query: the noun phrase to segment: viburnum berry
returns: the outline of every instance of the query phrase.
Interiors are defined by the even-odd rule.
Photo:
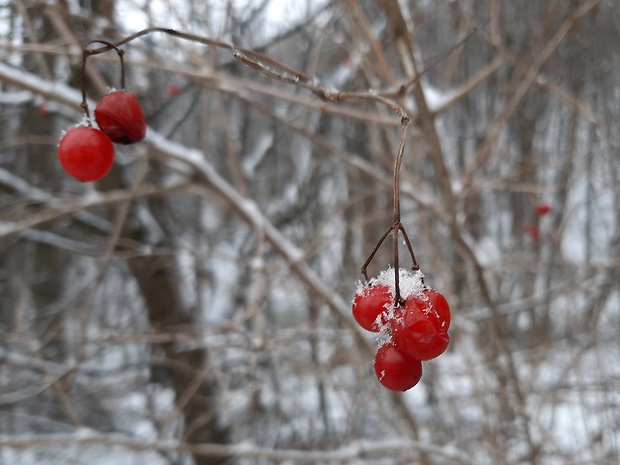
[[[443,295],[434,289],[427,288],[420,293],[412,296],[413,301],[417,301],[418,305],[423,307],[429,314],[429,316],[435,324],[436,329],[441,332],[445,332],[449,329],[451,321],[451,315],[449,305],[447,301]]]
[[[539,241],[541,236],[541,235],[540,231],[536,225],[530,223],[530,224],[525,225],[524,230],[524,232],[528,235],[535,241]]]
[[[422,366],[421,361],[410,358],[403,354],[395,344],[387,342],[379,347],[375,357],[374,366],[375,373],[380,383],[388,389],[396,391],[405,391],[413,387],[420,381],[422,374]]]
[[[360,326],[369,331],[376,332],[380,332],[380,325],[378,320],[381,315],[389,311],[390,307],[394,305],[394,298],[390,287],[384,284],[374,283],[361,288],[355,295],[352,305],[352,312],[355,319]],[[382,318],[384,324],[387,318]]]
[[[441,294],[432,289],[425,289],[420,293],[409,296],[404,306],[398,306],[395,310],[394,315],[390,322],[391,335],[394,343],[402,353],[411,358],[422,360],[429,360],[437,357],[447,349],[450,339],[447,332],[450,325],[450,311],[446,300]]]
[[[541,203],[537,205],[536,204],[535,211],[536,215],[543,216],[549,214],[551,211],[551,206],[547,203]]]
[[[136,96],[132,93],[122,90],[117,90],[109,93],[101,99],[94,110],[95,118],[99,127],[113,142],[121,144],[132,144],[140,141],[145,137],[146,131],[146,123],[145,116]]]
[[[166,91],[168,95],[173,97],[179,95],[181,91],[181,89],[178,85],[172,84],[171,84],[167,86]]]
[[[113,165],[114,159],[114,147],[108,136],[98,129],[88,126],[79,126],[69,129],[62,137],[58,146],[58,153],[60,161],[64,169],[72,176],[81,181],[85,182],[98,180],[104,177],[110,170]]]

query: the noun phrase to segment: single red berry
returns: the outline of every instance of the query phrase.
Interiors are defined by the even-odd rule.
[[[171,84],[167,86],[166,91],[169,96],[173,97],[179,95],[181,91],[181,88],[177,85]]]
[[[551,207],[549,204],[545,203],[539,203],[535,208],[535,213],[540,216],[548,215],[551,211]]]
[[[59,159],[64,169],[72,176],[81,181],[85,182],[98,180],[104,177],[110,170],[114,161],[114,147],[108,136],[101,131],[95,128],[87,126],[78,126],[70,129],[63,135],[59,143],[58,150]]]
[[[388,311],[393,304],[394,300],[391,290],[386,284],[374,284],[365,287],[356,293],[352,305],[352,312],[355,319],[361,327],[369,331],[376,332],[380,332],[380,325],[377,320],[381,314]],[[386,318],[382,318],[384,324],[387,320]]]
[[[388,389],[396,391],[405,391],[413,387],[420,381],[422,374],[422,366],[421,361],[409,358],[404,354],[392,343],[386,343],[378,348],[375,358],[374,367],[376,376],[382,385]]]
[[[104,96],[97,105],[94,111],[96,121],[100,128],[113,142],[123,144],[132,144],[140,141],[145,137],[146,131],[146,120],[142,109],[135,95],[129,92],[120,90],[111,92]]]
[[[447,331],[450,325],[450,310],[445,298],[435,290],[427,289],[421,293],[410,296],[404,306],[397,307],[393,317],[390,321],[390,326],[394,343],[405,355],[411,358],[422,360],[430,360],[442,354],[448,347],[450,340]]]

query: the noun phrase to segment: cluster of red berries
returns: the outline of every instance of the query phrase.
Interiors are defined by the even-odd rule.
[[[399,273],[399,286],[403,303],[395,303],[394,270],[384,271],[364,285],[360,286],[353,300],[352,307],[353,316],[360,326],[369,331],[382,333],[387,337],[380,344],[375,357],[374,366],[376,375],[382,385],[390,390],[403,391],[410,389],[420,381],[422,374],[422,362],[436,358],[446,350],[450,341],[448,331],[451,319],[449,306],[445,298],[439,292],[424,285],[423,276],[419,271],[414,273],[401,269]]]
[[[537,225],[533,223],[529,223],[524,226],[524,232],[532,238],[536,242],[540,240],[541,236],[541,232]],[[535,205],[534,212],[536,216],[541,217],[549,214],[552,210],[551,204],[546,203],[540,203]]]
[[[112,143],[131,144],[141,141],[146,135],[146,120],[142,109],[135,95],[123,90],[116,90],[109,93],[102,98],[94,110],[95,118],[99,129],[92,127],[89,120],[87,125],[78,125],[71,128],[64,133],[59,143],[58,150],[60,161],[64,169],[72,176],[81,181],[95,181],[104,177],[110,170],[114,161],[114,148]]]

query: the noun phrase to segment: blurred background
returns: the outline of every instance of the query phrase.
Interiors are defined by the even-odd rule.
[[[529,1],[525,0],[336,0],[332,1],[224,0],[5,0],[0,2],[0,464],[273,464],[617,464],[620,460],[620,177],[618,124],[620,109],[620,10],[614,0]],[[315,89],[388,96],[404,108],[411,117],[401,175],[402,219],[428,283],[446,296],[452,308],[451,347],[438,359],[425,363],[421,384],[404,393],[387,392],[377,381],[372,366],[377,337],[352,324],[350,305],[365,259],[392,222],[393,167],[400,134],[400,119],[389,107],[370,99],[325,102],[308,90],[267,76],[235,59],[231,51],[154,32],[125,44],[126,88],[138,96],[150,125],[145,142],[116,148],[116,163],[109,175],[97,183],[81,184],[61,170],[56,147],[62,132],[80,121],[81,45],[95,38],[114,42],[151,25],[172,28],[259,52],[309,77]],[[111,88],[120,87],[120,64],[114,51],[89,58],[84,80],[91,107]],[[372,276],[394,263],[389,239],[368,268]],[[403,245],[400,265],[412,265]]]

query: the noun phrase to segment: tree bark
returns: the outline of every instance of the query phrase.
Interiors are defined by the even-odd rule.
[[[152,345],[154,350],[160,350],[164,353],[163,374],[175,392],[176,407],[183,416],[184,422],[184,439],[190,444],[213,443],[225,444],[229,442],[229,430],[218,423],[218,389],[213,377],[207,372],[208,354],[205,349],[183,349],[173,342]],[[158,332],[167,334],[191,330],[198,322],[197,312],[185,307],[180,297],[174,271],[174,260],[155,254],[128,258],[127,263],[139,287],[147,308],[150,325]],[[196,455],[194,458],[196,465],[218,465],[225,462],[223,458]],[[142,226],[136,230],[125,230],[125,236],[130,239],[146,243],[146,228]],[[152,211],[156,217],[161,211],[155,205]],[[161,243],[149,245],[166,245]]]

